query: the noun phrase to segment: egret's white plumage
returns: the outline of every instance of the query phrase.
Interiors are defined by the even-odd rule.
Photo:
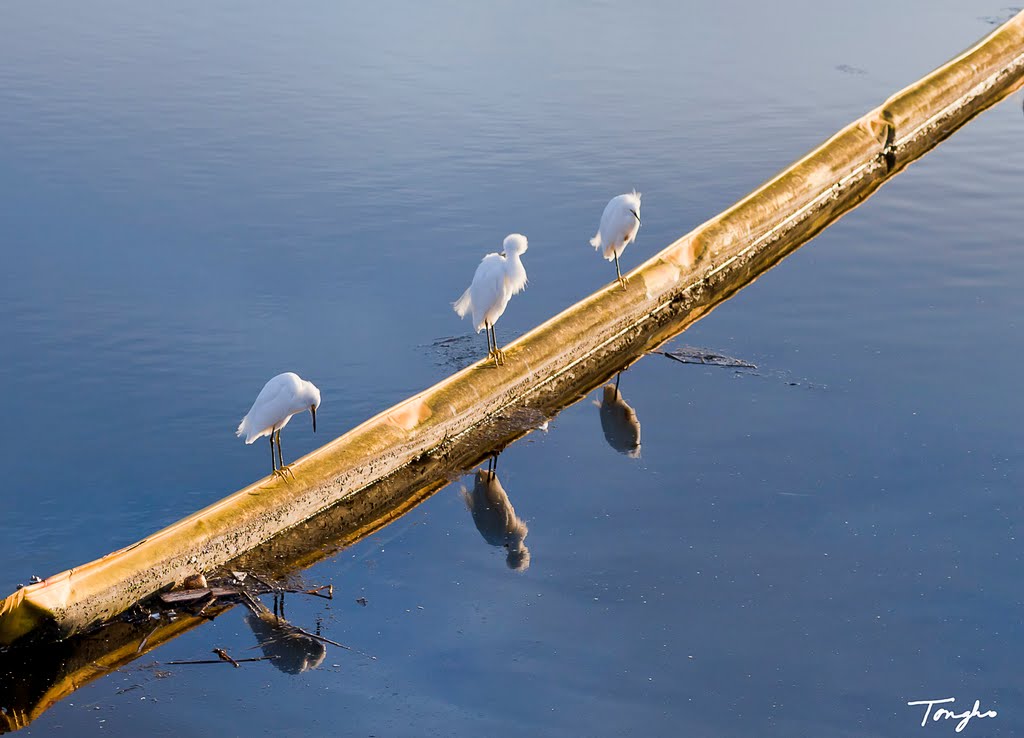
[[[641,224],[640,217],[641,194],[634,190],[630,193],[618,195],[609,201],[602,214],[598,231],[589,243],[596,249],[600,249],[603,257],[610,261],[614,260],[619,280],[624,283],[619,269],[618,258],[630,242],[634,241]]]
[[[260,392],[249,411],[239,424],[236,433],[238,437],[245,436],[245,444],[251,444],[257,439],[264,436],[270,436],[273,463],[274,432],[277,433],[278,454],[283,469],[283,455],[280,448],[280,430],[288,424],[293,415],[305,411],[312,413],[314,433],[316,429],[316,411],[321,401],[321,391],[311,382],[302,379],[294,373],[287,372],[278,375],[269,380]]]
[[[520,256],[528,250],[527,237],[513,232],[504,239],[502,253],[490,253],[483,258],[474,275],[471,285],[452,306],[460,318],[471,312],[475,330],[488,329],[489,356],[494,356],[496,364],[503,358],[503,353],[497,347],[494,325],[504,312],[511,297],[524,289],[527,283],[527,275]],[[494,350],[490,350],[492,337],[494,341]]]

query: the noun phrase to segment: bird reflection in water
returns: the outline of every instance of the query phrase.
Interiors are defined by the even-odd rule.
[[[247,597],[246,602],[251,612],[246,616],[246,622],[252,630],[263,653],[278,670],[290,674],[297,674],[320,667],[326,655],[326,648],[324,644],[300,628],[293,625],[280,616],[276,612],[272,612],[255,597]]]
[[[618,388],[621,372],[616,378],[614,384],[609,383],[603,387],[603,396],[601,400],[595,400],[594,404],[599,408],[601,424],[607,442],[615,450],[632,458],[639,458],[641,450],[640,435],[641,427],[636,413],[632,407],[623,400]]]
[[[530,553],[524,542],[528,532],[526,524],[518,518],[505,491],[496,475],[497,455],[491,457],[486,470],[478,470],[475,476],[473,490],[468,490],[463,486],[462,495],[468,509],[471,513],[475,526],[487,543],[493,546],[501,546],[507,549],[506,564],[515,571],[525,571],[530,565]]]

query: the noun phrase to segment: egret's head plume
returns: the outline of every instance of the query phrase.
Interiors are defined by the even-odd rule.
[[[528,247],[528,240],[523,234],[514,233],[509,235],[504,239],[503,248],[506,255],[521,254],[527,251]]]

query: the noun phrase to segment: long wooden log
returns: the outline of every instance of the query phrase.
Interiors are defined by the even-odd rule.
[[[487,419],[511,408],[573,396],[616,361],[622,363],[682,330],[865,199],[884,182],[981,111],[1016,89],[1024,78],[1024,12],[992,32],[981,42],[854,122],[729,209],[679,239],[632,272],[625,292],[615,283],[582,300],[507,346],[508,363],[499,369],[481,361],[375,417],[294,463],[295,479],[265,478],[126,548],[21,589],[0,602],[0,646],[42,631],[71,635],[117,615],[141,599],[198,571],[211,571],[342,502],[372,507],[381,482],[409,467],[410,462],[428,459]]]

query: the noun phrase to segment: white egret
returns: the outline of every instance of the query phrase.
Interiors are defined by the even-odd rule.
[[[603,258],[610,261],[614,259],[619,283],[625,288],[626,280],[622,277],[618,260],[627,245],[635,239],[641,223],[640,218],[641,194],[634,190],[630,193],[618,195],[609,201],[602,214],[598,231],[589,243],[596,249],[602,249]]]
[[[237,428],[236,435],[240,437],[245,435],[245,444],[251,444],[262,436],[269,436],[272,460],[272,474],[281,475],[290,471],[290,466],[284,466],[281,444],[281,429],[287,425],[293,415],[308,410],[312,414],[313,431],[316,432],[316,411],[321,402],[321,391],[312,383],[291,372],[287,372],[278,375],[269,380],[260,392],[252,406]],[[274,450],[276,432],[278,462],[275,466]]]
[[[511,297],[524,289],[527,283],[527,274],[520,258],[528,249],[527,237],[513,232],[504,239],[502,253],[490,253],[483,258],[474,275],[471,285],[452,306],[461,319],[470,311],[477,334],[482,329],[486,329],[488,341],[488,357],[493,357],[496,366],[504,363],[505,355],[498,347],[493,327],[503,313]]]

